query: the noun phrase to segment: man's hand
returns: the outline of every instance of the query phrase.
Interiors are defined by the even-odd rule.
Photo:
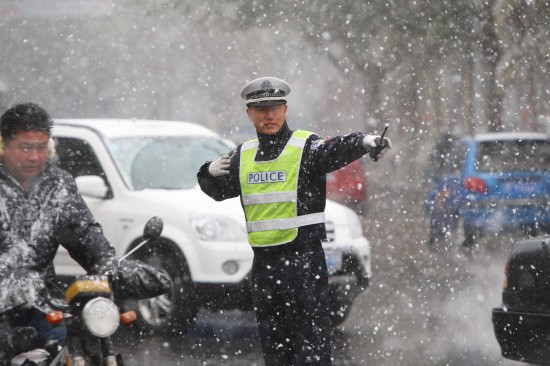
[[[151,298],[165,294],[169,291],[172,285],[169,277],[157,268],[139,260],[134,260],[126,259],[120,263],[111,277],[112,285],[116,296],[120,299],[128,298],[143,299]]]
[[[220,176],[229,174],[230,160],[230,156],[226,154],[216,160],[211,162],[209,165],[208,170],[211,175],[215,177],[219,177]]]
[[[112,287],[116,297],[120,299],[131,298],[144,299],[158,296],[168,292],[171,286],[170,279],[159,269],[139,260],[124,259],[120,263],[119,258],[113,257],[105,257],[98,262],[93,268],[91,272],[95,274],[108,276]]]
[[[366,135],[363,140],[362,143],[365,148],[369,150],[371,160],[376,161],[384,156],[387,151],[392,148],[392,144],[390,138],[385,137],[381,140],[381,136],[375,135]]]

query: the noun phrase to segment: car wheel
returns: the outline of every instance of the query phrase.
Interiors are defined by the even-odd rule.
[[[462,217],[458,215],[458,218],[455,230],[452,232],[453,242],[465,256],[470,256],[477,251],[476,245],[479,238],[482,232],[467,225],[466,225]]]
[[[331,296],[331,320],[332,328],[341,325],[348,317],[351,311],[353,300],[351,299],[338,299],[334,297],[336,296]]]
[[[449,232],[450,228],[447,228],[447,230],[443,230],[441,226],[431,220],[435,220],[432,218],[429,223],[428,240],[428,246],[430,250],[437,252],[443,252],[448,250],[450,246],[449,237]]]
[[[441,247],[444,245],[445,239],[445,234],[441,232],[439,232],[430,227],[429,231],[428,246],[431,250],[440,251]]]
[[[136,252],[136,258],[145,262],[164,272],[170,278],[172,285],[170,290],[167,294],[145,300],[133,301],[134,309],[138,308],[139,314],[135,327],[140,335],[156,334],[171,337],[182,336],[188,333],[194,326],[199,307],[196,300],[195,291],[187,264],[182,253],[174,243],[161,239],[159,242]]]
[[[475,248],[476,240],[479,235],[476,231],[465,224],[462,216],[457,213],[453,215],[455,219],[449,223],[446,231],[439,231],[435,229],[433,224],[430,224],[428,246],[432,249],[439,252],[447,252],[456,250],[457,248],[470,249]]]
[[[476,240],[479,236],[479,233],[476,233],[476,230],[465,225],[461,219],[460,225],[461,223],[463,230],[461,238],[462,237],[463,238],[462,242],[462,246],[467,249],[472,249],[474,248],[476,244]]]

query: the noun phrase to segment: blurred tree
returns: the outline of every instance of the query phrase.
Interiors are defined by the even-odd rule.
[[[0,47],[7,56],[0,59],[0,77],[9,87],[3,100],[7,103],[24,99],[37,101],[65,116],[128,117],[198,120],[221,132],[239,134],[246,130],[248,122],[242,115],[242,105],[238,104],[238,86],[245,79],[264,72],[287,76],[295,80],[295,102],[304,104],[302,119],[318,125],[328,134],[359,127],[380,131],[384,122],[392,122],[392,136],[415,143],[420,139],[428,145],[442,128],[450,128],[457,133],[496,130],[542,129],[550,117],[549,91],[550,7],[548,0],[390,0],[383,1],[345,0],[326,2],[318,0],[206,0],[199,2],[188,0],[115,0],[116,8],[109,3],[107,14],[65,15],[31,9],[28,13],[8,14],[0,18],[4,34],[0,39]]]
[[[459,68],[461,82],[463,111],[468,133],[479,127],[494,131],[503,130],[502,112],[506,86],[518,79],[514,73],[519,67],[524,67],[530,81],[541,72],[546,73],[548,54],[548,5],[548,1],[520,0],[427,0],[413,1],[403,0],[373,1],[341,0],[337,2],[284,0],[229,0],[220,5],[213,1],[207,1],[210,21],[214,15],[220,23],[233,22],[244,31],[256,28],[292,27],[322,55],[332,62],[349,81],[360,80],[366,85],[358,85],[356,93],[366,93],[370,98],[359,97],[366,103],[365,113],[377,121],[406,117],[415,129],[420,127],[421,111],[431,109],[436,129],[448,119],[448,112],[456,109],[455,102],[444,95],[442,85],[444,76],[441,72],[450,58],[456,55],[463,61]],[[163,5],[178,8],[185,12],[193,11],[196,3],[188,0],[164,0]],[[483,98],[481,120],[476,124],[475,103],[476,78]],[[533,88],[528,92],[532,114],[537,110],[538,92]],[[389,91],[383,87],[389,82],[396,86],[395,91]]]
[[[548,95],[548,89],[550,58],[550,2],[529,0],[522,1],[516,0],[497,0],[494,5],[495,21],[495,32],[502,44],[502,57],[496,71],[498,83],[503,89],[515,88],[516,93],[522,93],[521,103],[526,113],[520,115],[520,121],[532,124],[534,128],[542,127],[537,124],[539,114],[548,111],[550,99]],[[527,121],[521,121],[522,116]]]
[[[210,31],[231,31],[234,37],[242,37],[250,46],[250,57],[257,57],[274,47],[269,37],[262,38],[262,31],[275,36],[285,34],[288,44],[295,42],[309,45],[311,57],[324,58],[340,72],[346,91],[334,90],[332,76],[321,74],[315,85],[331,94],[320,113],[326,116],[333,111],[348,112],[354,103],[366,131],[381,131],[384,122],[392,123],[390,136],[401,142],[395,154],[395,164],[399,164],[404,183],[424,179],[418,165],[428,164],[428,157],[441,131],[465,134],[488,131],[536,129],[535,125],[520,125],[514,117],[515,104],[528,104],[530,113],[549,113],[547,89],[548,73],[548,0],[388,0],[384,1],[362,0],[340,0],[336,1],[310,0],[228,0],[221,2],[205,0],[198,4],[191,0],[161,0],[148,3],[154,8],[172,9],[183,14],[194,14],[193,19]],[[298,48],[286,47],[275,53],[279,64],[289,63],[289,52],[296,52]],[[525,85],[529,87],[529,81],[536,81],[516,103],[509,98]],[[268,70],[258,62],[253,70]],[[513,122],[505,126],[503,115]],[[327,117],[327,121],[342,120],[338,118]],[[198,9],[202,9],[202,17],[197,17]]]

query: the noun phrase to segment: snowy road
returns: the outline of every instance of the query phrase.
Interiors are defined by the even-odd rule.
[[[517,366],[525,364],[503,359],[494,335],[491,320],[491,309],[500,304],[504,262],[513,240],[510,236],[485,241],[474,258],[468,259],[456,252],[434,254],[426,249],[426,237],[422,203],[423,192],[399,190],[399,194],[371,185],[371,206],[365,222],[365,228],[373,250],[373,268],[374,276],[371,287],[357,299],[350,317],[334,334],[334,365],[405,366],[496,366]],[[251,313],[228,312],[224,314],[201,313],[195,330],[182,340],[149,339],[137,344],[128,343],[125,352],[128,365],[263,365],[254,317]]]

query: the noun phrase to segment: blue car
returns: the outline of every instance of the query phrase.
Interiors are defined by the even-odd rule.
[[[542,133],[520,133],[502,132],[481,134],[459,138],[448,135],[436,148],[429,164],[431,185],[426,202],[426,209],[429,223],[429,245],[435,248],[437,243],[459,240],[465,248],[471,248],[476,244],[476,240],[486,234],[521,229],[530,235],[550,233],[550,136]]]

